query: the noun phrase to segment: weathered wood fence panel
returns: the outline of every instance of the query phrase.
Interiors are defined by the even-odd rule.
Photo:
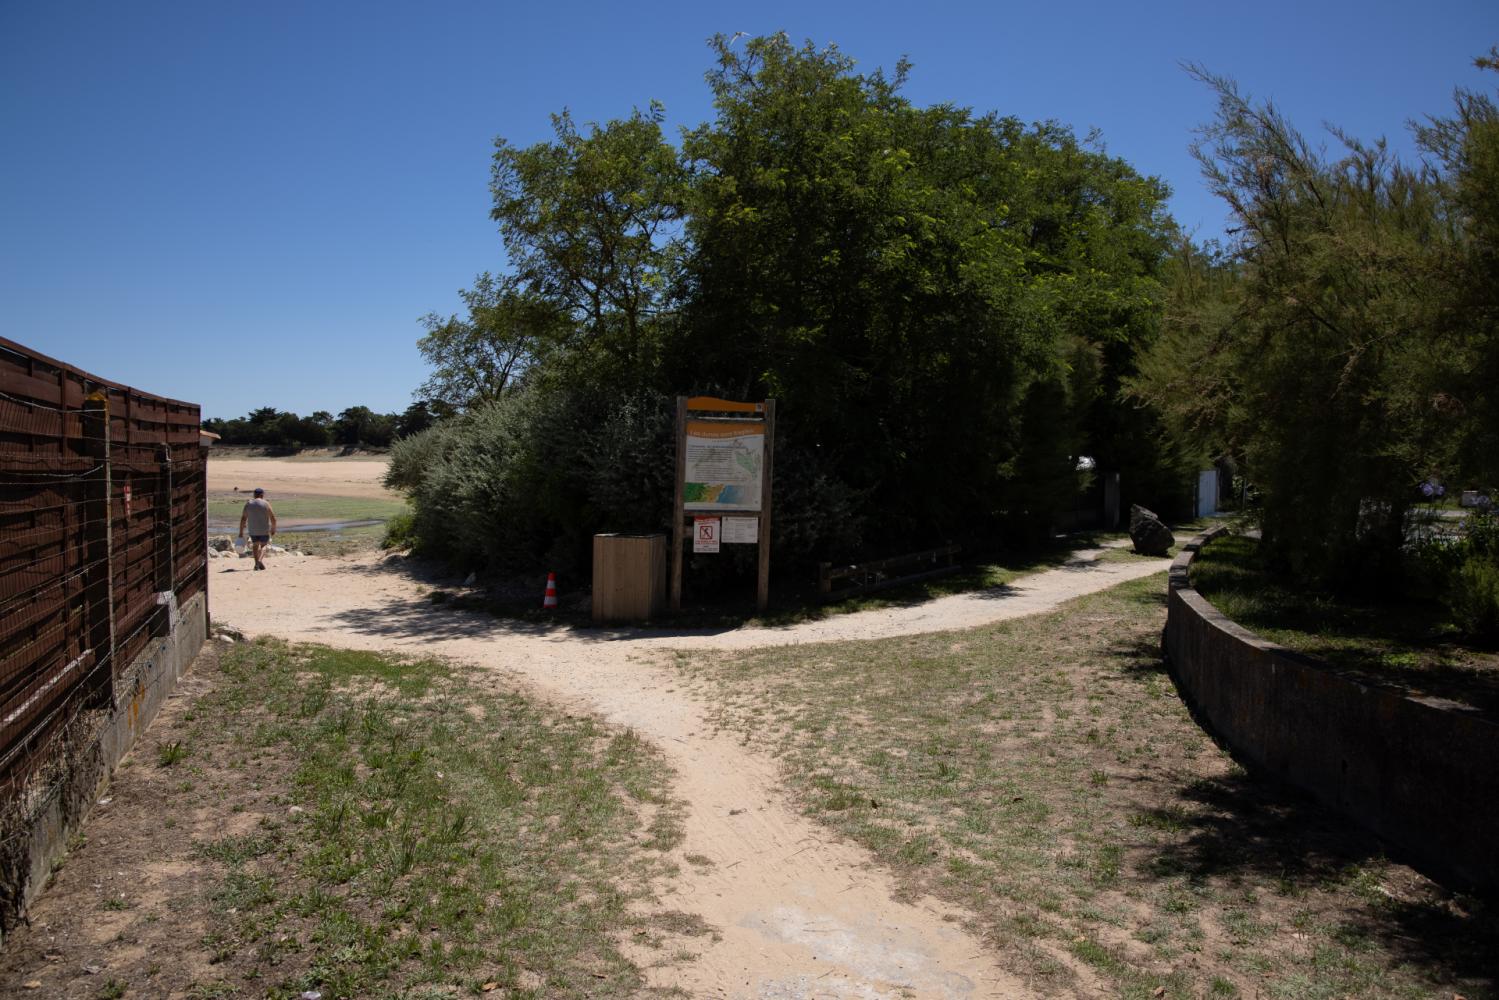
[[[199,444],[200,412],[198,405],[162,398],[104,380],[0,337],[0,784],[10,796],[45,759],[49,737],[85,708],[109,701],[116,677],[152,639],[170,631],[178,606],[206,588],[206,498],[204,457]]]
[[[819,593],[822,601],[831,601],[960,572],[962,568],[956,561],[961,546],[949,544],[937,548],[840,567],[825,562],[819,565]]]

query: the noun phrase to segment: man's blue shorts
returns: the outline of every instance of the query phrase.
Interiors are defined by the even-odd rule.
[[[270,536],[268,535],[251,535],[250,538],[252,542],[265,544],[270,542]]]

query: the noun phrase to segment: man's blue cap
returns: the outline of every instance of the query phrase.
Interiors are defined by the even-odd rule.
[[[265,492],[263,488],[255,488],[253,492],[253,496],[263,496]]]

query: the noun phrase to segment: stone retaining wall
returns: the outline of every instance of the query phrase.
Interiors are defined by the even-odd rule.
[[[1398,854],[1444,882],[1489,892],[1499,891],[1499,724],[1464,705],[1412,696],[1345,678],[1324,664],[1260,638],[1226,618],[1190,586],[1189,567],[1198,548],[1227,531],[1221,527],[1188,543],[1172,565],[1164,646],[1173,680],[1198,720],[1244,764],[1302,790],[1386,839]]]

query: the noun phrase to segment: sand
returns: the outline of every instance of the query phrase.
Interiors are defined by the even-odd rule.
[[[212,617],[252,636],[266,635],[360,649],[440,656],[504,680],[569,710],[587,711],[634,730],[661,748],[676,771],[675,794],[689,804],[680,856],[706,856],[712,865],[680,864],[681,874],[660,889],[671,907],[700,915],[721,935],[687,962],[647,971],[656,985],[680,987],[692,996],[765,997],[1030,997],[1035,993],[1000,966],[999,957],[965,929],[964,914],[930,898],[899,902],[893,878],[864,850],[803,817],[783,793],[774,758],[710,730],[707,706],[686,691],[666,662],[672,649],[731,650],[799,643],[878,638],[972,627],[1048,610],[1073,597],[1165,570],[1168,561],[1098,561],[1103,550],[1087,550],[1064,567],[1023,578],[1007,588],[944,597],[921,605],[857,613],[779,628],[659,631],[574,629],[508,621],[434,605],[425,598],[432,588],[402,559],[367,555],[343,560],[277,557],[264,574],[210,562]],[[279,481],[322,473],[339,489],[359,489],[379,478],[372,472],[299,467],[273,470]],[[262,461],[251,462],[265,484],[278,481]]]

